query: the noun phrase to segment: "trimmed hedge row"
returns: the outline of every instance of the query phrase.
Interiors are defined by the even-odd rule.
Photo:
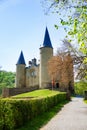
[[[66,100],[66,93],[64,92],[62,93],[56,94],[56,95],[44,98],[29,100],[15,100],[8,98],[10,99],[0,99],[0,130],[13,130],[23,125],[28,121],[32,119],[36,116],[42,114],[44,112],[49,111],[49,109],[56,105],[56,104],[61,102],[65,100]]]

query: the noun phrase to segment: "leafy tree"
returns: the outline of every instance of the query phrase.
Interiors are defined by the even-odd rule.
[[[1,70],[0,73],[0,94],[3,87],[4,88],[9,88],[7,87],[11,88],[14,87],[15,81],[15,73],[11,72],[9,72]]]
[[[87,82],[81,81],[77,82],[75,84],[75,93],[78,95],[84,96],[84,91],[87,91]]]

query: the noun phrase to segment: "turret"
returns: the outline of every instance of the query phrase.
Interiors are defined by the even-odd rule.
[[[50,83],[51,83],[51,80],[49,75],[48,72],[47,68],[49,59],[53,56],[53,49],[50,38],[49,33],[47,27],[46,28],[44,39],[43,45],[40,49],[40,86],[39,84],[40,88],[48,88]]]
[[[25,83],[25,73],[26,73],[25,69],[26,63],[25,65],[25,60],[23,54],[23,52],[21,51],[18,61],[16,65],[16,87],[18,88],[22,88],[26,86]]]

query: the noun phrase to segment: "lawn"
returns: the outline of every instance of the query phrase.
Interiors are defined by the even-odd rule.
[[[53,95],[60,93],[61,92],[57,91],[46,89],[40,89],[42,90],[37,90],[30,92],[25,93],[14,96],[11,98],[39,98],[37,97],[41,98]]]

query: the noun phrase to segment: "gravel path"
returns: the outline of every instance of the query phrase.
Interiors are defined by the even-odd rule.
[[[43,126],[40,130],[87,130],[87,103],[86,105],[83,101],[83,98],[73,98],[72,101],[71,101],[63,107],[61,111],[54,117],[49,121],[47,125]]]

